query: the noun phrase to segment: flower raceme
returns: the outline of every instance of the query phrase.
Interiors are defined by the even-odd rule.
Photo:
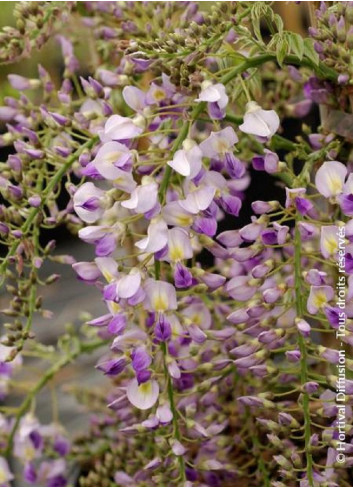
[[[350,79],[326,82],[298,68],[283,66],[269,69],[273,51],[259,56],[239,51],[245,31],[237,25],[238,13],[223,3],[207,25],[194,3],[183,5],[181,19],[189,27],[173,28],[181,5],[143,5],[143,15],[134,15],[138,3],[106,3],[103,7],[87,1],[85,23],[94,33],[102,65],[87,79],[77,76],[79,67],[72,43],[62,35],[58,38],[65,64],[64,80],[58,92],[46,69],[38,68],[38,80],[10,76],[13,89],[43,91],[43,101],[38,107],[23,93],[18,99],[7,97],[0,113],[7,129],[0,142],[15,146],[0,179],[0,192],[11,204],[1,207],[0,239],[9,244],[7,286],[12,295],[12,273],[18,278],[19,292],[11,302],[10,343],[0,351],[0,395],[5,398],[24,355],[20,355],[33,322],[33,311],[42,312],[33,287],[44,283],[39,271],[53,244],[43,247],[36,226],[45,228],[64,223],[95,249],[93,261],[77,261],[64,255],[58,261],[71,264],[79,279],[96,287],[106,311],[79,330],[70,326],[53,354],[40,345],[29,353],[53,358],[53,366],[33,390],[39,388],[63,364],[71,363],[78,355],[106,345],[96,367],[107,382],[90,396],[77,389],[78,398],[99,407],[90,422],[91,433],[80,438],[69,457],[98,462],[88,475],[80,478],[87,486],[132,485],[230,486],[242,480],[252,485],[338,485],[342,473],[350,482],[347,467],[336,468],[338,412],[333,400],[336,381],[332,365],[340,359],[334,338],[343,329],[335,279],[345,244],[346,333],[341,344],[352,344],[351,326],[353,286],[353,180],[344,159],[348,146],[331,134],[306,134],[292,142],[277,134],[283,115],[304,117],[314,100],[334,102],[332,95]],[[23,475],[28,483],[40,485],[64,485],[68,442],[56,424],[42,427],[32,412],[35,396],[31,390],[19,408],[19,419],[0,417],[5,442],[24,466]],[[278,200],[257,200],[243,206],[252,177],[278,183]],[[174,21],[157,41],[149,42],[166,10]],[[63,209],[55,204],[63,174],[71,200]],[[0,457],[0,483],[12,483],[11,468]],[[346,24],[330,16],[325,21],[341,39]],[[303,61],[308,71],[313,62],[306,40]],[[261,99],[258,87],[262,74],[267,80]],[[318,76],[326,71],[321,53]],[[277,29],[277,16],[269,21]],[[257,5],[251,8],[251,19],[256,13]],[[227,10],[227,21],[218,25]],[[91,340],[81,345],[81,336]],[[347,397],[353,391],[347,382]],[[19,314],[27,321],[20,326]],[[350,12],[349,4],[339,7]],[[345,43],[336,52],[344,53]]]
[[[7,398],[0,415],[0,485],[19,485],[11,463],[17,458],[26,485],[45,486],[224,486],[351,486],[352,417],[349,349],[352,341],[353,255],[353,181],[350,154],[349,113],[349,87],[353,72],[351,66],[353,9],[349,2],[323,2],[315,13],[317,28],[309,30],[314,42],[283,31],[279,17],[268,4],[223,2],[203,11],[193,2],[113,2],[83,2],[78,10],[66,1],[59,10],[44,2],[22,2],[15,6],[16,26],[1,33],[0,58],[8,63],[29,55],[54,34],[63,55],[62,79],[38,65],[38,76],[9,75],[10,90],[0,108],[0,146],[8,146],[9,159],[1,164],[0,240],[7,250],[1,261],[0,280],[11,300],[0,312],[7,317],[0,347],[0,399]],[[57,273],[45,279],[45,259],[72,265],[78,279],[93,287],[105,310],[99,318],[83,316],[84,325],[69,324],[53,349],[36,341],[37,317],[51,318],[38,296],[41,286],[57,281]],[[56,418],[55,374],[82,354],[97,350],[100,356],[95,365],[103,381],[92,389],[80,385],[69,387],[90,413],[89,428],[71,445]],[[63,225],[93,247],[93,260],[54,254],[54,242],[45,243],[44,230]],[[287,117],[304,118],[314,104],[328,105],[329,118],[312,133],[305,124],[300,135],[288,138]],[[343,350],[345,354],[346,462],[338,463],[341,415],[336,399]],[[81,68],[71,38],[81,20],[90,41],[91,64]],[[54,423],[43,425],[35,415],[39,389],[51,387]],[[38,380],[17,377],[29,355],[49,364]],[[272,27],[271,42],[256,35],[260,19]],[[19,392],[28,386],[17,406],[10,406],[12,388]],[[330,113],[342,116],[342,124],[332,127]],[[268,183],[277,193],[266,201]],[[78,481],[70,478],[84,466]],[[258,196],[249,203],[254,185]],[[71,199],[61,199],[64,189]],[[92,68],[91,76],[79,76]],[[60,36],[61,23],[67,33]]]
[[[85,263],[73,265],[81,279],[98,284],[103,274],[108,283],[102,288],[109,315],[90,322],[99,327],[99,334],[112,340],[112,356],[98,364],[98,368],[110,377],[123,376],[123,395],[110,403],[111,408],[117,410],[125,398],[135,407],[143,411],[151,410],[150,417],[130,429],[154,429],[161,424],[163,406],[169,405],[165,423],[184,424],[179,416],[170,410],[175,404],[183,409],[183,401],[176,401],[178,394],[188,390],[197,396],[196,376],[199,368],[194,353],[198,351],[216,372],[234,366],[239,373],[261,380],[278,369],[272,352],[286,350],[283,371],[301,363],[303,352],[297,344],[299,337],[310,342],[312,330],[310,315],[328,318],[328,324],[337,327],[334,305],[335,292],[327,271],[335,262],[338,250],[337,225],[320,226],[321,210],[304,186],[286,186],[284,208],[276,201],[256,201],[251,205],[255,214],[244,228],[217,233],[218,225],[224,214],[238,215],[242,205],[243,192],[248,182],[248,165],[235,155],[240,138],[233,127],[224,123],[214,131],[211,123],[201,132],[192,124],[186,138],[172,151],[173,140],[163,136],[162,127],[178,128],[178,120],[171,109],[169,115],[151,117],[153,109],[162,112],[166,103],[170,104],[177,93],[165,75],[162,85],[153,84],[147,93],[133,86],[124,87],[123,94],[125,101],[136,114],[129,119],[112,114],[99,133],[101,140],[89,165],[108,187],[83,184],[74,195],[75,211],[85,222],[98,224],[80,230],[81,239],[96,245],[96,255],[107,241],[106,263],[96,261],[92,269]],[[349,207],[350,183],[346,167],[337,161],[326,161],[316,173],[315,184],[319,193],[344,209]],[[263,110],[256,102],[248,102],[239,132],[266,144],[279,128],[279,118],[274,110]],[[309,287],[304,309],[299,318],[295,303],[293,227],[288,222],[296,216],[304,254],[296,266],[301,267],[306,259],[308,271],[299,278]],[[222,122],[229,101],[224,85],[204,82],[196,102],[207,102],[209,117]],[[274,151],[264,146],[263,154],[253,158],[254,169],[272,174],[288,170]],[[202,270],[196,258],[203,247],[214,256],[214,274]],[[242,402],[254,409],[273,407],[271,399],[244,395]],[[129,254],[134,262],[133,267],[120,259],[120,244],[128,237],[132,240]],[[139,138],[146,139],[152,154],[160,154],[161,165],[139,151]],[[283,426],[298,427],[299,421],[281,411],[278,422]],[[172,452],[178,457],[188,455],[178,439]],[[311,257],[312,244],[319,242],[321,261]],[[307,382],[302,388],[314,394],[317,388],[315,382]],[[280,382],[296,383],[296,377],[283,373]],[[208,433],[199,422],[196,431]],[[115,256],[121,265],[115,266]],[[184,429],[189,433],[187,421]]]
[[[78,263],[73,265],[79,277],[89,282],[99,279],[103,273],[109,283],[104,288],[103,296],[111,315],[107,335],[118,335],[113,342],[113,351],[122,351],[127,359],[131,342],[123,338],[131,333],[131,339],[145,337],[140,327],[134,326],[129,334],[129,324],[119,318],[131,316],[131,307],[138,305],[147,313],[146,321],[152,321],[151,348],[155,342],[167,342],[170,348],[181,348],[178,343],[193,341],[203,343],[207,338],[202,329],[206,324],[193,323],[187,318],[185,331],[173,312],[180,307],[175,288],[183,290],[199,286],[204,290],[215,290],[224,284],[225,279],[214,274],[200,274],[187,266],[187,261],[192,260],[202,241],[202,236],[211,236],[215,234],[222,210],[237,216],[241,206],[241,193],[230,185],[246,178],[246,166],[232,154],[239,139],[233,128],[229,126],[211,134],[199,143],[187,138],[167,163],[173,171],[185,179],[182,188],[167,189],[165,204],[161,206],[158,198],[163,167],[157,173],[146,159],[144,163],[146,170],[135,165],[139,158],[135,140],[143,135],[144,128],[141,117],[147,122],[148,108],[161,105],[174,96],[174,89],[165,76],[160,91],[155,83],[147,94],[134,86],[124,88],[123,95],[126,102],[136,113],[136,117],[128,118],[117,115],[110,116],[98,133],[101,141],[92,160],[84,168],[86,174],[104,179],[111,187],[108,199],[106,190],[89,182],[81,185],[74,195],[74,208],[80,218],[91,225],[98,221],[98,225],[88,226],[80,231],[80,238],[95,245],[97,256],[114,256],[120,242],[129,230],[134,235],[140,226],[129,220],[129,214],[147,222],[147,232],[145,236],[134,240],[138,264],[127,274],[116,273],[116,269],[103,271],[101,262],[92,264]],[[157,380],[153,378],[153,370],[143,369],[128,385],[126,393],[130,402],[141,409],[149,409],[157,402],[160,389]],[[222,115],[229,100],[223,85],[204,84],[197,102],[208,102],[210,115],[216,111]],[[167,281],[153,278],[148,268],[152,262],[158,263],[169,262],[174,268],[173,284]],[[130,362],[112,359],[100,364],[99,368],[111,376],[125,371]],[[150,144],[161,152],[167,150],[165,140],[150,136]],[[206,161],[218,161],[225,173],[207,169]],[[222,247],[211,240],[211,251],[217,257]],[[156,135],[161,121],[157,118],[149,122],[150,127],[156,126]],[[118,224],[109,225],[110,215],[120,220]],[[147,269],[139,268],[139,263],[146,263]],[[224,248],[223,259],[229,255]],[[172,116],[169,122],[176,123]]]

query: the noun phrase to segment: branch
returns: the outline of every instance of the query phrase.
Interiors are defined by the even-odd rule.
[[[276,54],[263,54],[255,57],[246,59],[241,63],[227,73],[219,80],[223,85],[227,84],[239,75],[245,72],[250,68],[256,67],[271,61],[277,61]],[[284,62],[286,64],[310,67],[315,73],[331,80],[336,80],[338,75],[336,71],[326,66],[321,62],[317,65],[307,58],[300,59],[292,54],[285,57]],[[181,148],[183,142],[186,138],[188,134],[191,122],[198,118],[206,106],[205,102],[201,102],[195,107],[191,113],[190,122],[183,125],[177,138],[171,150],[171,158],[174,156],[175,152]],[[162,204],[165,199],[165,195],[167,190],[172,171],[171,167],[167,166],[165,172],[164,176],[160,185],[159,194],[159,199]]]
[[[33,400],[38,393],[61,369],[76,359],[80,354],[89,353],[107,344],[107,342],[103,340],[98,340],[94,342],[84,343],[79,343],[77,349],[59,360],[45,373],[26,397],[18,409],[13,427],[9,435],[7,446],[4,452],[5,456],[9,456],[12,450],[14,438],[19,426],[22,416],[27,412],[31,405]]]
[[[48,185],[43,191],[42,198],[42,203],[40,207],[32,209],[23,225],[21,226],[22,235],[26,235],[29,231],[35,219],[42,208],[46,205],[47,199],[65,174],[77,160],[84,149],[89,149],[93,147],[98,140],[98,136],[95,136],[80,147],[68,160],[63,166],[59,168]],[[5,272],[10,259],[15,253],[18,247],[21,242],[21,238],[15,240],[12,244],[7,254],[0,265],[0,288],[3,284],[5,279]]]

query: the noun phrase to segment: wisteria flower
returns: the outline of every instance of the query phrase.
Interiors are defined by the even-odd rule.
[[[157,401],[159,396],[159,386],[157,381],[153,380],[139,384],[137,379],[132,379],[127,388],[126,394],[128,399],[131,403],[133,405],[139,409],[144,410],[150,409]]]
[[[197,176],[201,169],[202,163],[202,151],[193,141],[189,140],[189,141],[184,142],[184,149],[179,150],[174,154],[173,158],[174,159],[166,163],[178,173],[185,177],[193,178]]]
[[[71,266],[73,267],[73,268],[77,275],[79,279],[89,283],[91,282],[95,282],[101,275],[101,273],[99,269],[95,263],[87,262],[77,262]]]
[[[146,100],[148,104],[158,104],[168,98],[170,94],[166,88],[162,86],[155,83],[152,83],[146,94]]]
[[[341,163],[337,161],[325,161],[316,173],[315,180],[315,184],[319,192],[324,196],[328,198],[333,198],[337,196],[343,192],[344,183],[347,173],[347,168]]]
[[[158,280],[148,279],[144,285],[144,289],[146,293],[145,305],[148,310],[154,312],[163,312],[177,309],[177,303],[176,292],[172,284]]]
[[[95,252],[98,257],[108,256],[114,252],[116,247],[117,239],[122,236],[124,232],[124,226],[118,223],[114,226],[88,226],[83,228],[79,230],[79,236],[84,242],[96,245],[95,246]]]
[[[216,2],[210,10],[200,2],[143,2],[80,2],[64,2],[53,12],[49,2],[19,2],[15,9],[16,27],[1,29],[0,62],[15,66],[56,35],[62,49],[62,67],[55,76],[39,65],[33,75],[12,73],[0,107],[0,146],[4,148],[0,180],[1,301],[4,330],[0,335],[0,401],[9,394],[0,417],[0,485],[65,486],[74,480],[77,487],[122,486],[281,486],[350,485],[353,443],[350,427],[352,423],[353,381],[345,379],[341,400],[340,384],[353,364],[347,352],[353,344],[353,161],[349,89],[353,71],[349,58],[353,43],[353,5],[349,2],[322,2],[315,11],[315,27],[310,27],[308,40],[287,31],[284,51],[281,20],[270,2],[256,11],[244,2]],[[62,398],[54,396],[62,378],[61,370],[82,356],[90,353],[102,382],[70,389],[90,413],[84,432],[67,437],[61,414]],[[50,301],[61,289],[46,290],[59,279],[59,268],[68,263],[79,280],[90,286],[88,311],[53,330],[55,343],[43,345],[40,327],[53,322]],[[82,249],[73,245],[73,256],[60,252],[46,230],[64,226],[85,244]],[[53,422],[44,426],[39,419],[42,395],[53,402]],[[271,44],[258,42],[258,21],[271,24]],[[93,61],[80,67],[76,53],[86,42]],[[319,115],[329,115],[322,121],[304,119],[316,102],[322,105]],[[288,130],[288,118],[303,118],[299,133]],[[345,434],[345,452],[339,450]],[[69,287],[78,310],[81,306]]]
[[[146,105],[146,94],[140,89],[136,87],[132,86],[125,86],[122,92],[122,95],[126,104],[136,112],[142,112]]]
[[[88,223],[93,223],[98,220],[102,216],[104,212],[106,199],[104,191],[100,189],[90,182],[87,182],[80,187],[75,193],[73,198],[75,211],[82,220]]]
[[[2,486],[6,486],[11,483],[11,481],[15,478],[10,470],[8,463],[4,457],[0,457],[0,485]]]
[[[191,245],[191,241],[187,232],[187,231],[181,228],[174,227],[168,231],[168,258],[173,262],[177,262],[181,260],[189,259],[193,257],[193,250]]]
[[[207,81],[203,82],[201,87],[202,89],[196,101],[204,101],[213,103],[217,102],[220,108],[224,108],[228,102],[228,98],[226,94],[225,87],[224,85],[219,83],[217,84],[212,84],[212,82]]]
[[[143,131],[143,127],[135,123],[132,119],[115,114],[110,117],[106,122],[103,131],[102,129],[99,133],[102,142],[130,140],[140,135]]]
[[[310,291],[309,297],[307,303],[307,309],[310,314],[315,314],[332,300],[334,296],[334,292],[331,286],[311,286]]]
[[[226,89],[224,85],[220,83],[214,84],[209,81],[204,81],[201,87],[202,89],[196,101],[201,102],[201,101],[208,102],[208,111],[211,117],[215,119],[222,119],[225,114],[225,109],[228,103],[229,98],[226,93]]]
[[[250,286],[249,281],[247,276],[239,276],[231,279],[226,285],[226,289],[229,295],[234,299],[240,301],[245,301],[251,299],[254,295],[256,291],[256,284]]]
[[[131,297],[135,295],[139,289],[141,284],[141,275],[139,270],[132,268],[128,274],[119,278],[116,284],[116,299],[126,299]]]
[[[238,138],[233,128],[229,126],[217,132],[211,132],[210,136],[200,143],[200,148],[204,156],[211,158],[226,154],[238,141]]]
[[[201,211],[206,210],[211,204],[215,195],[216,189],[210,186],[200,186],[189,192],[185,200],[179,201],[179,204],[183,209],[192,214],[197,214]]]
[[[97,153],[97,154],[91,163],[96,169],[100,175],[107,179],[112,180],[119,178],[121,175],[121,169],[125,169],[128,164],[131,163],[132,156],[130,150],[126,146],[115,141],[104,143]]]
[[[155,253],[163,249],[167,245],[168,239],[168,228],[166,222],[158,217],[150,221],[147,232],[147,237],[140,240],[135,243],[138,248],[142,251],[149,253]]]
[[[338,226],[321,226],[321,235],[320,246],[321,252],[324,258],[330,258],[335,257],[338,250]]]
[[[158,187],[157,183],[152,180],[148,176],[142,178],[142,185],[136,187],[131,194],[130,199],[121,202],[122,207],[132,210],[137,213],[146,213],[150,211],[155,208],[158,200]]]
[[[244,117],[244,122],[239,127],[240,130],[245,133],[264,138],[271,138],[277,131],[279,127],[280,123],[279,118],[277,114],[274,110],[265,110],[260,107],[256,102],[252,101],[247,103],[246,110]]]

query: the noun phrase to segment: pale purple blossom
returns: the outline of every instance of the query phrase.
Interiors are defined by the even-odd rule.
[[[307,303],[307,309],[310,314],[315,314],[332,300],[334,296],[334,292],[331,286],[322,285],[324,286],[311,286],[310,291],[309,297]]]
[[[132,210],[136,213],[141,213],[143,214],[150,211],[154,209],[157,204],[158,198],[158,186],[156,182],[152,181],[147,177],[142,178],[142,184],[137,187],[133,190],[129,199],[121,202],[122,207]]]
[[[129,140],[134,138],[138,136],[143,132],[143,128],[131,119],[130,118],[121,116],[117,114],[115,114],[109,117],[104,126],[104,129],[99,132],[100,137],[102,142],[106,143],[110,141],[120,141]]]
[[[90,182],[82,184],[75,193],[73,198],[74,206],[75,211],[82,220],[88,223],[93,223],[99,219],[103,215],[105,206],[105,195],[104,191],[100,189]]]
[[[225,114],[225,109],[228,103],[229,99],[227,95],[225,86],[220,83],[213,84],[209,81],[205,81],[202,83],[201,90],[199,97],[194,101],[201,102],[208,102],[208,111],[211,118],[218,119],[222,119]]]
[[[127,397],[131,404],[139,409],[144,410],[150,409],[157,401],[159,394],[159,386],[157,382],[153,380],[139,384],[137,379],[132,379],[128,385],[126,393]]]
[[[324,258],[334,258],[338,250],[338,226],[322,226],[321,229],[320,250]]]
[[[10,485],[11,481],[15,478],[10,470],[7,460],[3,457],[0,457],[0,484],[1,486],[5,486]]]
[[[204,156],[211,158],[221,155],[223,155],[230,151],[231,148],[238,142],[238,138],[233,128],[229,126],[217,132],[212,132],[208,138],[201,142],[200,148]]]
[[[144,285],[144,289],[146,293],[146,297],[145,304],[147,310],[151,311],[160,312],[164,312],[169,310],[173,310],[177,309],[177,302],[176,293],[174,288],[172,284],[158,280],[148,279]]]
[[[140,240],[135,243],[138,248],[142,251],[148,253],[155,253],[163,249],[167,245],[168,239],[168,228],[166,222],[162,219],[158,217],[151,221],[148,227],[147,233],[147,237]]]
[[[343,192],[344,183],[347,173],[347,168],[341,163],[337,161],[325,161],[316,173],[315,180],[315,184],[319,192],[324,196],[328,198],[336,197]]]
[[[91,165],[93,165],[100,175],[109,180],[115,180],[121,176],[121,170],[126,168],[132,161],[132,155],[129,149],[124,145],[115,141],[111,141],[103,144],[98,151],[94,159],[92,160]]]
[[[264,138],[271,138],[277,131],[279,127],[280,122],[277,113],[273,110],[265,110],[260,107],[256,102],[252,101],[247,103],[246,112],[244,116],[244,122],[239,127],[240,130],[245,133]]]
[[[202,163],[202,154],[201,149],[196,145],[191,142],[187,144],[184,144],[184,149],[179,150],[174,154],[173,158],[174,159],[166,163],[178,173],[185,177],[193,178],[197,176],[201,169]]]

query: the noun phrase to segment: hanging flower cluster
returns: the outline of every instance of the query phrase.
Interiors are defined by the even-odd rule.
[[[11,93],[0,108],[0,118],[5,128],[0,137],[1,147],[10,147],[6,163],[1,163],[0,192],[6,203],[0,205],[0,238],[6,251],[0,265],[0,279],[10,299],[0,312],[6,316],[0,344],[0,399],[5,401],[0,419],[0,485],[15,484],[17,463],[25,483],[37,486],[127,487],[132,486],[349,486],[352,482],[353,361],[350,354],[353,343],[353,187],[350,137],[326,121],[340,109],[348,111],[350,98],[346,51],[350,49],[350,2],[323,4],[317,14],[318,26],[310,32],[315,42],[284,30],[282,21],[267,2],[240,3],[223,2],[207,11],[194,2],[83,2],[59,8],[40,1],[36,7],[21,1],[16,11],[17,27],[0,37],[0,57],[7,62],[20,59],[52,37],[60,48],[65,68],[60,83],[40,64],[37,77],[9,74]],[[54,348],[34,339],[40,314],[50,325],[51,312],[44,308],[40,290],[60,279],[58,273],[45,277],[45,261],[70,265],[79,280],[97,289],[97,303],[104,302],[105,314],[88,318],[80,329],[70,324]],[[35,414],[37,395],[66,365],[99,348],[99,358],[91,361],[102,376],[102,384],[91,390],[78,386],[73,391],[91,414],[88,432],[71,440],[56,418],[46,425]],[[42,231],[64,225],[92,248],[92,260],[54,253],[55,241],[45,242]],[[48,370],[28,386],[19,405],[10,388],[21,389],[21,367],[29,356],[49,362]],[[320,104],[323,126],[316,125],[314,133],[304,124],[300,136],[287,138],[287,116],[304,118],[315,104]],[[81,64],[79,35],[75,36],[76,27],[89,32],[92,66]],[[326,53],[341,52],[339,66],[332,63]],[[260,27],[264,20],[273,36],[268,40]]]

